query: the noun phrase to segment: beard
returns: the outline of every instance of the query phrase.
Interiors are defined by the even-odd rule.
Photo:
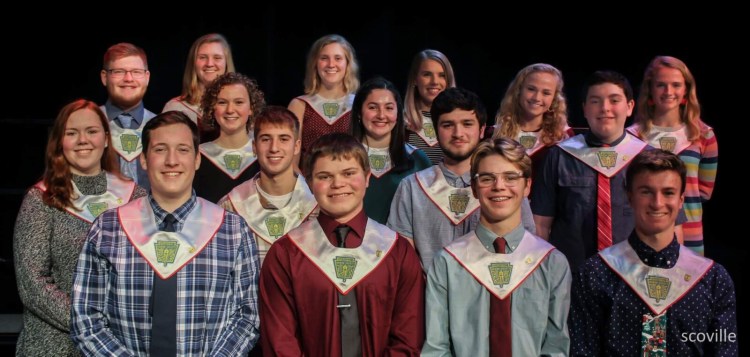
[[[470,158],[476,148],[476,146],[470,150],[463,154],[450,151],[448,149],[444,148],[441,147],[444,155],[452,160],[457,162],[461,162]]]

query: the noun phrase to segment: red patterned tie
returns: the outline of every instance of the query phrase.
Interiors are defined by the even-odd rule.
[[[600,251],[612,245],[612,228],[610,184],[610,178],[598,172],[597,195],[597,248]]]
[[[494,294],[490,294],[490,356],[495,357],[512,357],[511,311],[511,295],[507,296],[504,300],[497,298]],[[500,237],[495,240],[493,244],[496,253],[505,253],[506,240]]]

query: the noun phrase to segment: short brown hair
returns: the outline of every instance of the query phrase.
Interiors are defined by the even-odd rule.
[[[644,172],[655,173],[670,171],[677,173],[681,179],[681,189],[680,193],[684,193],[686,185],[686,166],[678,156],[673,153],[659,149],[644,150],[635,156],[629,165],[626,172],[626,189],[629,193],[633,188],[632,183],[636,175]]]
[[[142,142],[142,152],[144,156],[147,156],[148,148],[150,144],[150,137],[152,131],[161,127],[176,124],[184,124],[191,130],[193,144],[196,155],[199,153],[199,134],[197,125],[185,114],[181,111],[168,111],[160,114],[149,120],[145,125],[143,129],[141,138]]]
[[[254,130],[253,134],[255,139],[257,140],[260,129],[263,125],[269,125],[279,127],[287,127],[293,131],[295,139],[299,138],[299,121],[295,114],[285,107],[279,106],[266,106],[254,119]]]
[[[330,133],[320,137],[313,144],[307,153],[304,160],[303,171],[305,178],[309,181],[312,176],[312,169],[319,158],[326,157],[330,157],[334,160],[355,158],[365,173],[370,172],[370,166],[367,152],[362,144],[349,134],[339,133]]]
[[[475,150],[471,158],[471,164],[470,173],[473,181],[474,176],[478,173],[478,167],[481,160],[491,155],[498,155],[504,158],[513,164],[517,165],[525,178],[531,178],[532,172],[532,162],[530,157],[526,154],[526,150],[524,146],[515,140],[501,137],[480,143]]]

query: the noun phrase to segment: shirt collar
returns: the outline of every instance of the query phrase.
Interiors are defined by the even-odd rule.
[[[464,174],[460,176],[450,170],[446,167],[442,161],[437,165],[442,172],[447,181],[451,186],[456,187],[467,187],[471,185],[471,175],[469,170]],[[464,185],[462,186],[458,185],[460,181]]]
[[[633,231],[628,239],[628,241],[631,246],[643,263],[649,266],[654,267],[667,269],[671,268],[676,264],[679,254],[680,246],[675,237],[669,245],[660,251],[656,251],[639,239],[638,235]]]
[[[110,121],[115,119],[120,115],[126,112],[121,109],[117,107],[108,99],[104,106],[105,106],[106,114]],[[127,113],[131,115],[138,126],[141,124],[144,116],[145,110],[142,100],[135,108]]]
[[[180,224],[184,224],[185,221],[188,215],[196,205],[196,194],[194,190],[193,190],[189,199],[182,205],[176,209],[171,213],[177,220]],[[148,195],[150,204],[155,216],[157,226],[161,226],[162,223],[165,218],[171,212],[168,212],[162,208],[160,206],[155,200],[150,191]]]
[[[525,230],[522,224],[519,225],[502,237],[506,240],[506,253],[512,253],[517,248],[524,236]],[[481,223],[477,226],[476,233],[477,237],[479,238],[483,246],[490,252],[495,252],[493,243],[498,236],[488,228]]]
[[[364,237],[364,233],[368,219],[363,208],[358,214],[349,221],[344,223],[339,222],[322,211],[319,214],[317,218],[320,225],[326,235],[335,237],[334,230],[343,224],[349,226],[360,238]]]
[[[623,130],[623,134],[617,139],[613,142],[608,144],[603,142],[590,131],[587,132],[584,137],[586,142],[588,146],[593,147],[597,147],[608,146],[613,147],[619,145],[624,139],[627,134],[627,130]]]

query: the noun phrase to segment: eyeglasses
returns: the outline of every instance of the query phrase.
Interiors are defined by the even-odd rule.
[[[515,187],[520,181],[524,177],[522,172],[507,171],[500,173],[479,173],[475,174],[474,179],[480,188],[486,188],[494,186],[499,178],[504,182],[506,187]]]
[[[111,69],[105,70],[109,73],[111,77],[116,79],[123,78],[129,72],[134,79],[140,79],[144,78],[147,71],[146,69],[135,69],[129,70],[123,69],[117,68],[119,69]]]

